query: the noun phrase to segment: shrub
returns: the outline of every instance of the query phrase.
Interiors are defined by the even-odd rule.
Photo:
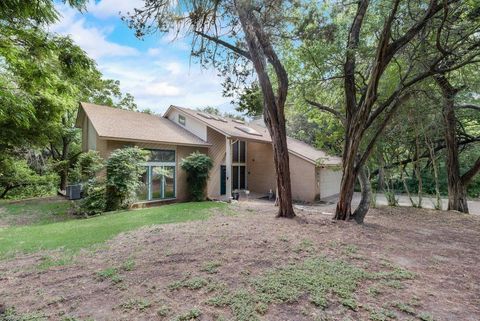
[[[79,156],[76,164],[73,170],[70,174],[69,181],[72,182],[86,182],[92,179],[94,179],[98,172],[100,172],[104,167],[104,162],[97,151],[90,151],[83,153]]]
[[[205,199],[205,189],[209,175],[209,172],[213,165],[212,159],[208,156],[201,153],[195,152],[190,155],[182,160],[181,164],[181,168],[187,172],[187,180],[191,199],[195,201],[201,201]]]
[[[143,164],[145,160],[146,153],[137,147],[129,147],[127,148],[119,149],[113,152],[107,161],[106,170],[107,168],[106,195],[106,210],[109,211],[125,208],[132,204],[137,198],[136,194],[141,184],[140,178],[143,171],[145,170]]]
[[[105,211],[106,207],[106,189],[104,181],[98,181],[95,179],[91,179],[88,183],[84,184],[83,191],[84,197],[79,203],[79,207],[76,211],[76,214],[80,214],[86,216],[94,215],[99,214]]]

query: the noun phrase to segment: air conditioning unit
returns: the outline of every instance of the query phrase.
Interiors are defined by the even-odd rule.
[[[81,184],[74,184],[72,185],[68,185],[66,189],[66,196],[67,196],[69,200],[76,200],[81,198],[81,194],[82,186]]]

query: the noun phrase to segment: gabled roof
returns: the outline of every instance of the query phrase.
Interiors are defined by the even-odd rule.
[[[222,117],[223,121],[212,118],[207,118],[203,116],[208,114],[200,111],[178,106],[171,105],[165,113],[163,117],[167,117],[171,110],[176,109],[196,119],[205,124],[209,127],[229,137],[243,139],[252,140],[262,142],[271,142],[270,136],[267,129],[262,127],[251,124],[243,124],[233,119],[226,117]],[[253,129],[257,132],[254,134],[249,134],[239,128],[245,127],[245,126]],[[214,114],[209,116],[215,116]]]
[[[79,111],[76,122],[76,127],[82,127],[83,117],[86,115],[92,124],[100,138],[116,140],[120,140],[169,144],[192,146],[200,146],[207,147],[211,145],[171,121],[162,117],[145,113],[130,111],[121,109],[81,102]]]
[[[337,165],[341,165],[342,161],[340,157],[327,155],[324,151],[315,148],[306,143],[296,139],[287,136],[287,145],[290,152],[295,155],[319,166],[324,165],[328,166]]]
[[[209,114],[199,111],[183,107],[171,105],[164,115],[164,117],[168,117],[169,113],[175,109],[180,111],[187,115],[196,119],[213,129],[229,137],[240,139],[267,143],[271,143],[271,137],[266,127],[251,122],[249,123],[242,124],[228,117],[220,117],[223,119],[208,118]],[[327,155],[324,151],[319,150],[303,142],[287,136],[287,143],[289,151],[293,154],[307,161],[316,165],[324,165],[328,166],[339,165],[343,162],[340,157],[332,156]],[[247,133],[242,127],[250,128],[254,130],[253,134]]]

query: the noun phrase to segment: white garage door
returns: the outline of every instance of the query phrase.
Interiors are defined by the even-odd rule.
[[[336,171],[326,168],[320,168],[320,198],[323,199],[330,196],[337,195],[340,189],[340,184],[342,176],[342,170],[336,170]]]

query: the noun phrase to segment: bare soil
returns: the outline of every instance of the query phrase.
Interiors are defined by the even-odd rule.
[[[306,259],[321,256],[345,261],[368,271],[382,271],[387,266],[402,267],[415,274],[413,278],[390,284],[367,280],[358,285],[354,296],[359,305],[353,310],[342,306],[333,296],[326,310],[314,307],[305,295],[295,302],[270,304],[259,318],[263,320],[391,320],[388,311],[399,320],[449,320],[479,321],[480,317],[480,216],[420,209],[383,207],[369,211],[364,227],[348,222],[335,222],[319,208],[309,207],[297,211],[298,217],[293,220],[275,218],[275,208],[268,202],[247,202],[232,205],[226,214],[219,213],[206,221],[148,227],[120,235],[98,249],[81,251],[70,264],[42,269],[38,267],[47,257],[62,256],[61,252],[46,252],[23,256],[0,262],[0,304],[15,308],[18,314],[41,313],[51,320],[63,320],[67,317],[74,317],[78,320],[171,320],[195,307],[202,312],[197,320],[234,320],[234,314],[229,307],[214,306],[205,303],[217,293],[215,287],[170,289],[172,283],[194,277],[206,279],[213,284],[223,284],[230,289],[248,288],[251,279],[288,263],[302,262]],[[114,276],[98,272],[115,269]],[[398,308],[401,304],[410,306],[414,311]],[[380,316],[373,311],[385,311]]]

